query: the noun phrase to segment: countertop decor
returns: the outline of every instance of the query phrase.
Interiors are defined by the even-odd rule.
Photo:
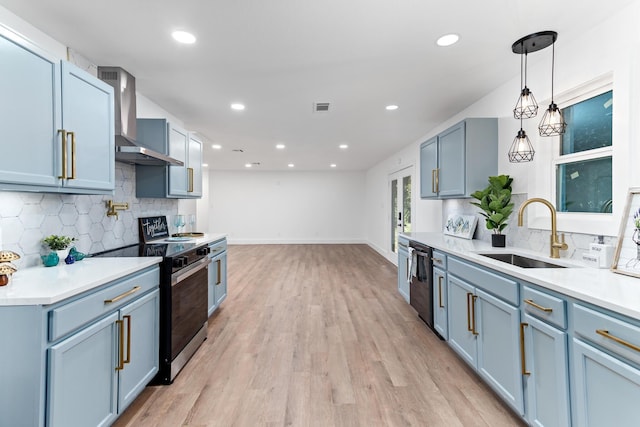
[[[617,245],[611,270],[614,272],[636,277],[640,277],[640,188],[631,188],[628,195],[623,218],[621,222]]]

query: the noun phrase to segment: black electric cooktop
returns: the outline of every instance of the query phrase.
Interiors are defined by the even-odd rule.
[[[198,246],[194,243],[190,242],[173,243],[158,243],[134,244],[118,248],[103,251],[92,254],[89,255],[92,257],[149,257],[151,256],[172,257],[194,249]]]

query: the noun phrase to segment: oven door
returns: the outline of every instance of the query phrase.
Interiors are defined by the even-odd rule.
[[[206,257],[172,275],[171,284],[171,360],[174,360],[189,343],[207,321],[208,281],[208,267],[210,263],[210,259]]]

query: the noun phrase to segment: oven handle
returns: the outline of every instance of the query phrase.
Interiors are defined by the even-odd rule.
[[[179,274],[172,275],[171,282],[172,287],[185,279],[196,273],[202,269],[207,267],[212,261],[207,257],[202,259],[184,269],[179,271]]]
[[[414,253],[418,256],[424,257],[427,258],[431,258],[431,255],[427,254],[427,253],[416,250],[414,250]]]

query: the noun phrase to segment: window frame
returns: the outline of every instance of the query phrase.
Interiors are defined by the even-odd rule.
[[[608,157],[612,158],[612,207],[612,213],[567,212],[557,212],[558,231],[594,235],[617,236],[622,208],[619,204],[624,204],[624,194],[616,190],[617,184],[624,180],[624,172],[616,166],[621,163],[617,158],[616,154],[621,148],[617,142],[621,111],[618,107],[623,97],[618,96],[613,79],[613,73],[609,72],[590,81],[566,91],[555,97],[554,101],[562,109],[611,90],[615,99],[616,106],[612,118],[612,145],[576,153],[561,155],[560,136],[548,137],[541,137],[536,133],[536,164],[533,169],[534,179],[529,181],[529,197],[542,197],[548,199],[555,207],[557,203],[557,165],[578,161]],[[534,204],[527,208],[527,227],[533,229],[550,230],[550,212],[546,207],[539,204]],[[551,100],[547,100],[540,105],[547,105]]]

